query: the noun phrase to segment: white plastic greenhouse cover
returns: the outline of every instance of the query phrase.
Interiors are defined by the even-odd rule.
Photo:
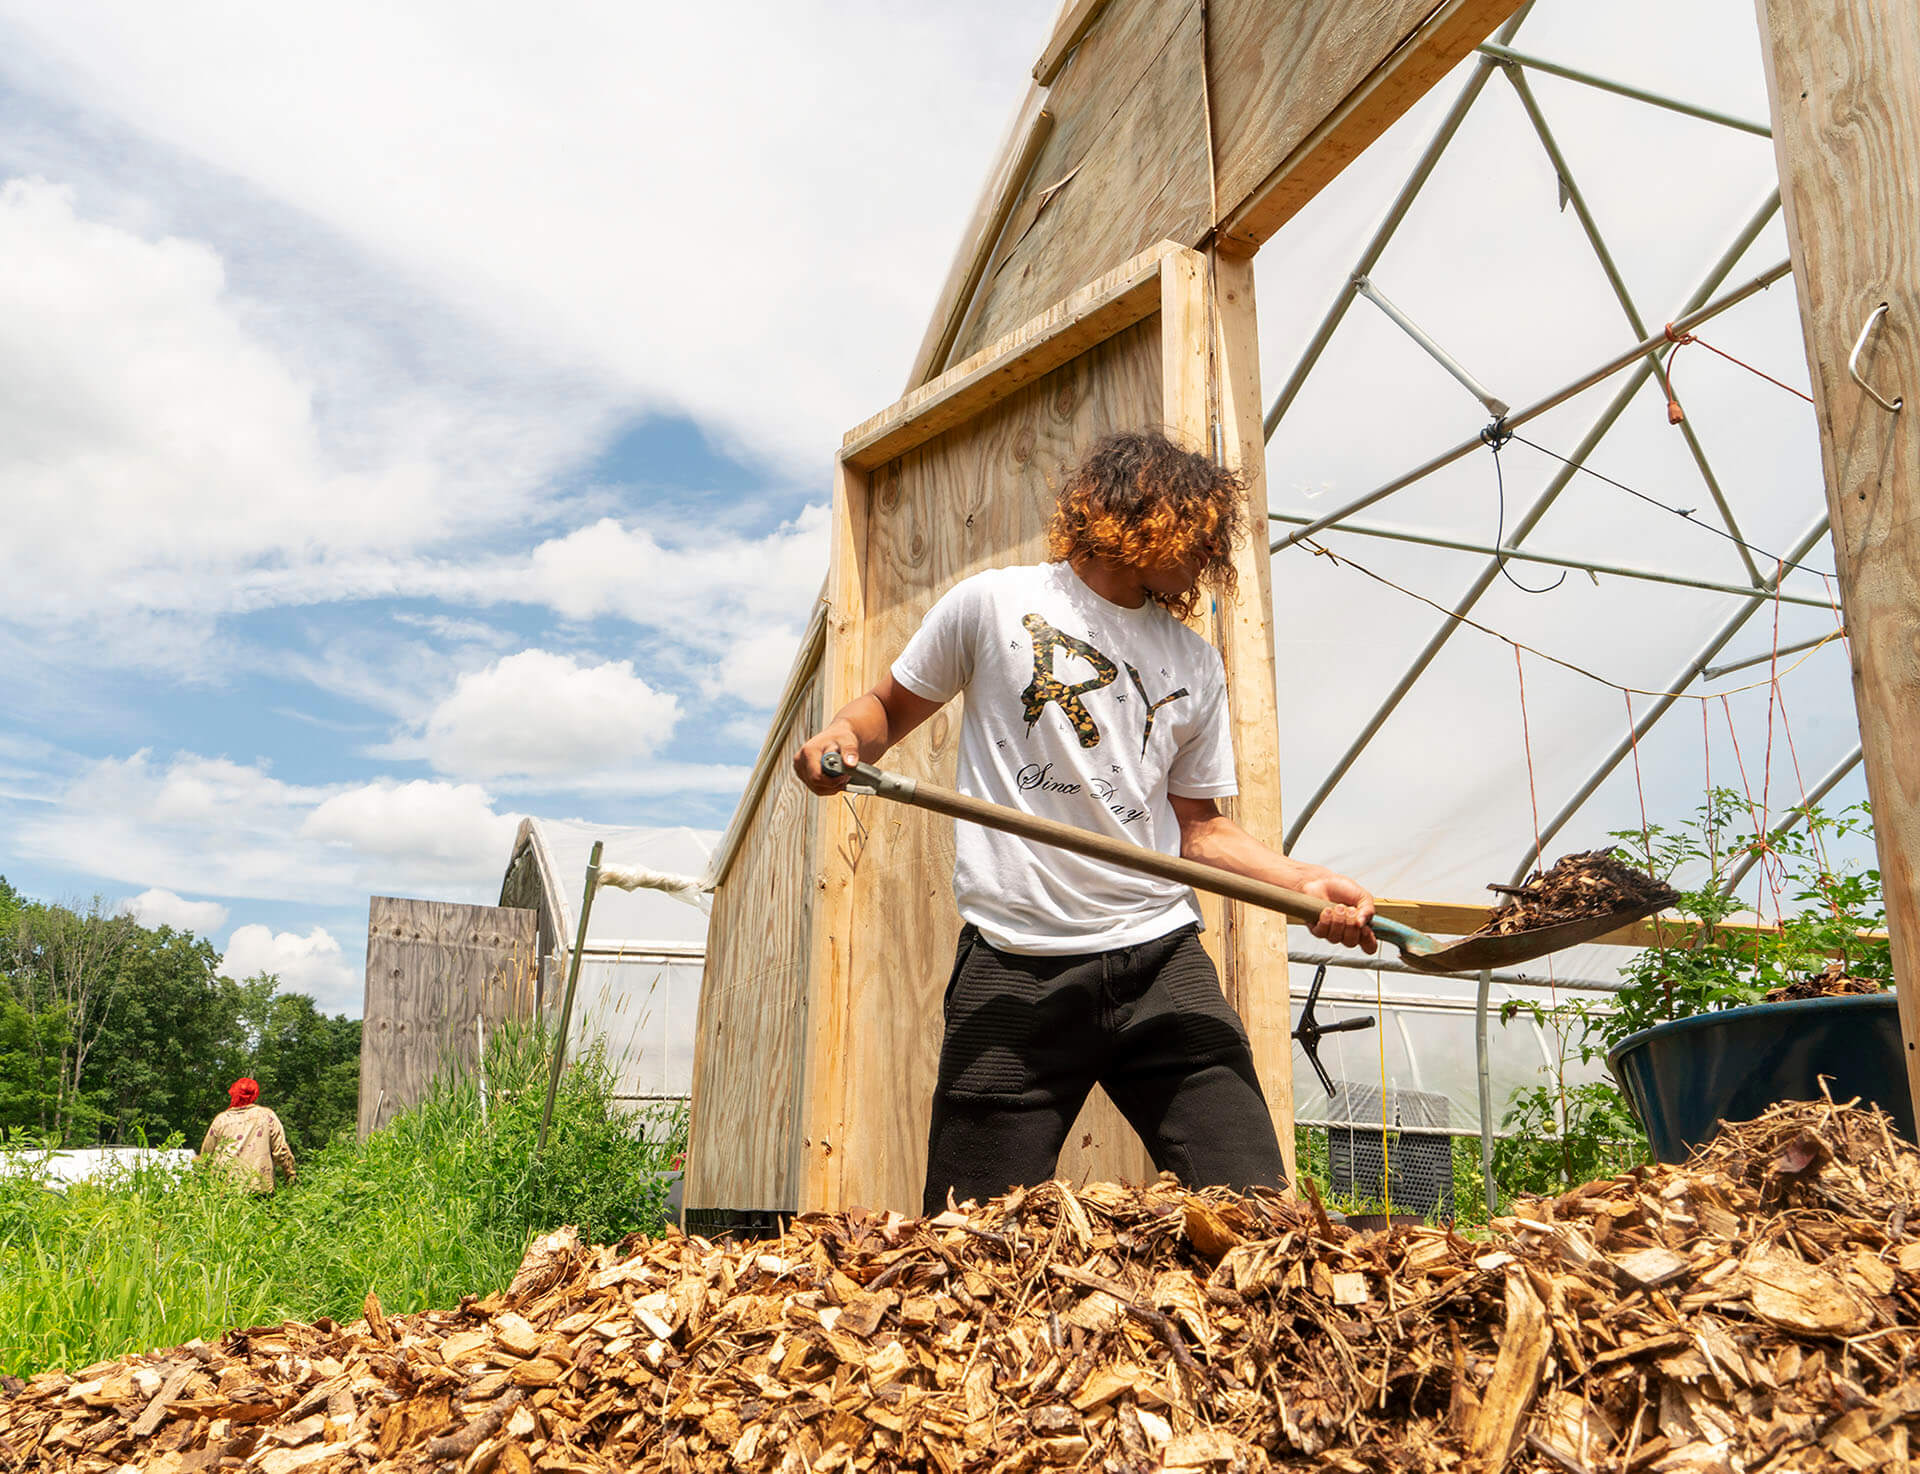
[[[622,890],[602,885],[593,901],[569,1034],[570,1050],[603,1039],[617,1075],[616,1096],[631,1102],[682,1100],[691,1094],[694,1046],[707,926],[705,908],[657,890]],[[572,947],[591,845],[603,843],[602,863],[694,876],[703,875],[719,833],[687,828],[624,828],[577,821],[533,820],[551,862],[567,946]]]
[[[1750,795],[1753,816],[1770,825],[1856,750],[1859,738],[1843,641],[1772,660],[1710,680],[1689,674],[1717,639],[1716,667],[1834,633],[1838,620],[1814,409],[1804,400],[1697,345],[1681,349],[1672,371],[1687,430],[1673,426],[1657,380],[1634,393],[1585,464],[1663,506],[1577,472],[1525,540],[1526,550],[1744,588],[1771,577],[1798,544],[1813,541],[1780,585],[1798,604],[1510,560],[1470,612],[1492,635],[1461,624],[1296,834],[1293,853],[1355,875],[1383,897],[1483,903],[1528,865],[1534,841],[1671,689],[1685,692],[1543,846],[1548,859],[1605,844],[1613,830],[1686,827],[1711,782]],[[1317,520],[1478,435],[1491,412],[1350,283],[1358,272],[1515,411],[1573,383],[1679,317],[1724,252],[1731,255],[1708,298],[1751,280],[1787,259],[1770,139],[1529,68],[1471,57],[1295,219],[1256,259],[1264,392],[1272,405],[1336,304],[1347,309],[1268,441],[1268,492],[1274,513]],[[1293,827],[1427,644],[1455,605],[1492,566],[1484,555],[1327,530],[1272,557],[1284,807]],[[1541,0],[1504,39],[1512,50],[1765,125],[1768,113],[1759,37],[1750,1]],[[1380,1026],[1323,1042],[1328,1072],[1359,1087],[1444,1095],[1450,1130],[1478,1130],[1472,982],[1340,968],[1329,972],[1320,1021],[1365,1014]],[[1539,508],[1561,462],[1516,438],[1496,456],[1485,445],[1347,519],[1487,548]],[[1495,1116],[1515,1089],[1538,1083],[1558,1041],[1524,1021],[1498,1026],[1503,999],[1566,1000],[1562,979],[1613,980],[1624,949],[1585,947],[1528,967],[1544,986],[1492,988]],[[1804,392],[1809,378],[1792,279],[1785,276],[1697,328],[1703,340]],[[1572,458],[1629,374],[1617,373],[1519,428],[1533,445]],[[1479,68],[1480,92],[1377,260],[1366,259],[1370,239]],[[1329,1099],[1296,1045],[1294,1102],[1301,1122],[1327,1119]],[[1631,321],[1582,226],[1585,205],[1641,321]],[[1754,567],[1726,531],[1688,430],[1733,513]],[[1740,892],[1771,921],[1777,901],[1758,866]],[[1866,797],[1857,767],[1823,801],[1830,812]],[[1513,76],[1522,77],[1561,156],[1552,159]],[[1296,1017],[1313,969],[1293,964]],[[1872,864],[1870,847],[1835,854]],[[1276,520],[1270,541],[1299,530]],[[1728,252],[1757,217],[1751,242]]]

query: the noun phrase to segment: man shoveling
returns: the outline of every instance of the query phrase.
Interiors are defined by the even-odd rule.
[[[795,772],[814,793],[837,794],[848,779],[822,770],[823,755],[870,764],[964,689],[957,780],[961,792],[1303,892],[1327,903],[1310,930],[1323,939],[1374,951],[1372,894],[1352,879],[1275,852],[1220,813],[1216,801],[1237,791],[1223,667],[1217,651],[1182,623],[1205,590],[1232,587],[1231,549],[1244,532],[1243,485],[1234,474],[1154,433],[1124,433],[1099,441],[1064,486],[1049,529],[1050,563],[993,570],[961,581],[936,603],[889,672],[841,711],[794,756]],[[955,895],[964,924],[945,1000],[945,1034],[933,1104],[924,1205],[927,1212],[1051,1178],[1068,1131],[1094,1084],[1101,1084],[1145,1142],[1157,1166],[1196,1186],[1284,1186],[1284,1166],[1243,1027],[1198,939],[1200,911],[1189,887],[966,823],[956,827]]]

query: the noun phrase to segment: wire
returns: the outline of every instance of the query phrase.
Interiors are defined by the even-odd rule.
[[[1665,337],[1675,345],[1668,355],[1665,366],[1669,397],[1670,423],[1679,424],[1684,418],[1684,413],[1680,411],[1676,394],[1672,387],[1672,366],[1680,347],[1695,343],[1810,404],[1816,404],[1812,396],[1743,361],[1690,332],[1676,333],[1672,322],[1665,325]]]
[[[1445,617],[1611,689],[1658,698],[1691,699],[1705,703],[1715,697],[1681,690],[1660,690],[1634,687],[1605,677],[1587,668],[1529,645],[1401,585],[1359,562],[1333,551],[1311,537],[1302,537],[1294,546],[1303,547],[1316,557],[1324,557],[1337,567],[1345,566],[1392,590],[1427,606]],[[1843,638],[1844,630],[1838,628],[1809,649],[1781,675],[1790,675],[1836,638]],[[1730,696],[1763,687],[1770,683],[1762,680],[1723,693]]]
[[[1497,416],[1480,434],[1481,439],[1491,450],[1496,473],[1497,517],[1494,547],[1500,550],[1497,555],[1497,568],[1510,584],[1528,595],[1540,595],[1552,592],[1565,582],[1568,573],[1564,570],[1552,584],[1537,588],[1522,583],[1509,571],[1504,543],[1504,482],[1500,452],[1503,446],[1514,437],[1513,432],[1505,428],[1505,416]]]
[[[1824,571],[1810,565],[1791,562],[1774,553],[1744,540],[1730,532],[1694,518],[1694,509],[1681,509],[1667,504],[1620,481],[1595,470],[1583,462],[1576,462],[1515,432],[1508,431],[1509,437],[1578,471],[1582,472],[1708,532],[1764,557],[1782,567],[1829,577]]]

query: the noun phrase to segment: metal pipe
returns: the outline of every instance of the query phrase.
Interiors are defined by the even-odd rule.
[[[1482,57],[1543,72],[1667,110],[1718,124],[1761,137],[1772,137],[1770,126],[1590,73],[1517,51],[1499,42],[1487,42],[1476,48]]]
[[[1635,723],[1628,738],[1621,741],[1582,786],[1541,830],[1536,844],[1528,850],[1527,857],[1514,873],[1511,884],[1520,885],[1542,856],[1546,842],[1554,837],[1672,705],[1680,699],[1680,694],[1756,611],[1770,601],[1766,595],[1756,595],[1722,625],[1703,650],[1678,676],[1667,683],[1668,694],[1659,698],[1646,714]],[[1824,513],[1788,555],[1785,563],[1797,562],[1827,534],[1828,520]]]
[[[1397,961],[1350,951],[1336,952],[1314,952],[1302,949],[1289,949],[1288,962],[1317,967],[1323,964],[1335,967],[1432,977],[1432,973],[1424,973]],[[1616,981],[1536,977],[1522,973],[1496,971],[1491,974],[1492,981],[1511,987],[1614,993],[1621,991],[1624,985]]]
[[[1492,972],[1483,969],[1480,973],[1475,1009],[1476,1059],[1480,1121],[1480,1150],[1484,1194],[1490,1219],[1498,1211],[1497,1192],[1493,1167],[1494,1151],[1494,1132],[1488,1025]]]
[[[1299,532],[1270,544],[1270,553],[1277,553],[1320,529],[1368,507],[1478,449],[1484,445],[1478,434],[1317,520]],[[1665,333],[1648,338],[1588,373],[1507,417],[1508,428],[1516,428],[1552,409],[1668,345]],[[1688,330],[1715,317],[1791,273],[1791,262],[1785,260],[1695,311],[1686,312],[1672,323],[1676,332]],[[1642,377],[1635,382],[1635,390],[1645,381]]]
[[[1505,416],[1511,408],[1506,402],[1496,397],[1435,340],[1421,328],[1401,309],[1377,289],[1367,275],[1357,275],[1352,282],[1353,291],[1371,301],[1473,395],[1497,419]]]
[[[1269,441],[1320,357],[1352,302],[1351,280],[1372,270],[1494,71],[1494,60],[1482,58],[1436,129],[1357,262],[1348,281],[1336,297],[1263,419],[1264,438]],[[1533,5],[1528,0],[1498,32],[1501,42],[1511,40]]]
[[[1291,852],[1305,826],[1417,680],[1460,626],[1460,622],[1499,575],[1502,562],[1498,558],[1489,563],[1453,610],[1295,819],[1285,838],[1284,848]],[[1514,530],[1505,546],[1518,546],[1544,516],[1576,472],[1651,375],[1644,361],[1628,378],[1589,429],[1561,471],[1556,473]],[[1680,320],[1698,316],[1705,300],[1765,226],[1779,203],[1779,191],[1775,189],[1707,274]],[[1782,263],[1767,279],[1786,274],[1791,263]],[[1364,501],[1322,521],[1339,520]],[[1643,355],[1638,353],[1628,356],[1620,367]],[[1653,342],[1643,343],[1643,351],[1653,351]],[[1307,535],[1303,528],[1291,540]],[[1480,444],[1477,437],[1466,448]]]
[[[487,1129],[489,1121],[488,1086],[486,1069],[484,1017],[476,1013],[477,1065],[478,1069],[479,1099],[482,1129]]]
[[[1635,335],[1645,339],[1649,330],[1619,270],[1582,191],[1521,69],[1510,65],[1504,70],[1558,175],[1562,187]],[[1761,574],[1744,542],[1741,530],[1691,422],[1683,418],[1678,426],[1713,501],[1728,531],[1737,539],[1735,546],[1751,582],[1760,582]],[[1665,364],[1656,356],[1650,360],[1662,391],[1671,403],[1675,398]]]
[[[1834,638],[1834,631],[1825,634],[1800,641],[1720,666],[1708,666],[1700,673],[1703,681],[1713,681],[1722,676],[1757,665],[1769,663],[1779,657],[1811,649]]]
[[[1351,1119],[1337,1119],[1296,1114],[1294,1121],[1296,1126],[1309,1129],[1358,1130],[1367,1131],[1380,1129],[1377,1123]],[[1477,1126],[1422,1126],[1389,1126],[1385,1129],[1407,1134],[1461,1138],[1475,1137],[1480,1133]]]
[[[574,949],[570,957],[557,1034],[554,1045],[552,1066],[537,1140],[536,1155],[544,1150],[561,1075],[563,1070],[572,1008],[583,955],[592,903],[597,890],[603,841],[595,841],[591,849],[585,877],[584,891]]]
[[[1774,844],[1802,821],[1805,809],[1817,804],[1862,761],[1863,747],[1857,744],[1852,753],[1838,764],[1807,794],[1801,807],[1790,812],[1768,835],[1768,844]],[[1737,886],[1759,860],[1760,852],[1752,849],[1729,874],[1722,887],[1722,894],[1732,895]]]
[[[1341,523],[1324,530],[1499,557],[1512,561],[1552,566],[1746,597],[1762,594],[1771,602],[1775,596],[1771,590],[1716,582],[1653,570],[1601,563],[1522,550],[1511,550],[1423,533],[1374,525]],[[1778,596],[1781,602],[1826,610],[1832,608],[1829,599],[1783,593]],[[1302,526],[1313,520],[1297,514],[1268,513],[1269,521]]]

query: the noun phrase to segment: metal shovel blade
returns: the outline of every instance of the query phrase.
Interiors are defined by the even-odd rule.
[[[1592,940],[1654,913],[1659,906],[1630,906],[1599,915],[1527,929],[1503,935],[1473,935],[1442,946],[1414,932],[1413,936],[1429,943],[1429,947],[1391,935],[1376,922],[1376,930],[1400,946],[1402,959],[1407,966],[1429,973],[1469,973],[1511,966]]]

